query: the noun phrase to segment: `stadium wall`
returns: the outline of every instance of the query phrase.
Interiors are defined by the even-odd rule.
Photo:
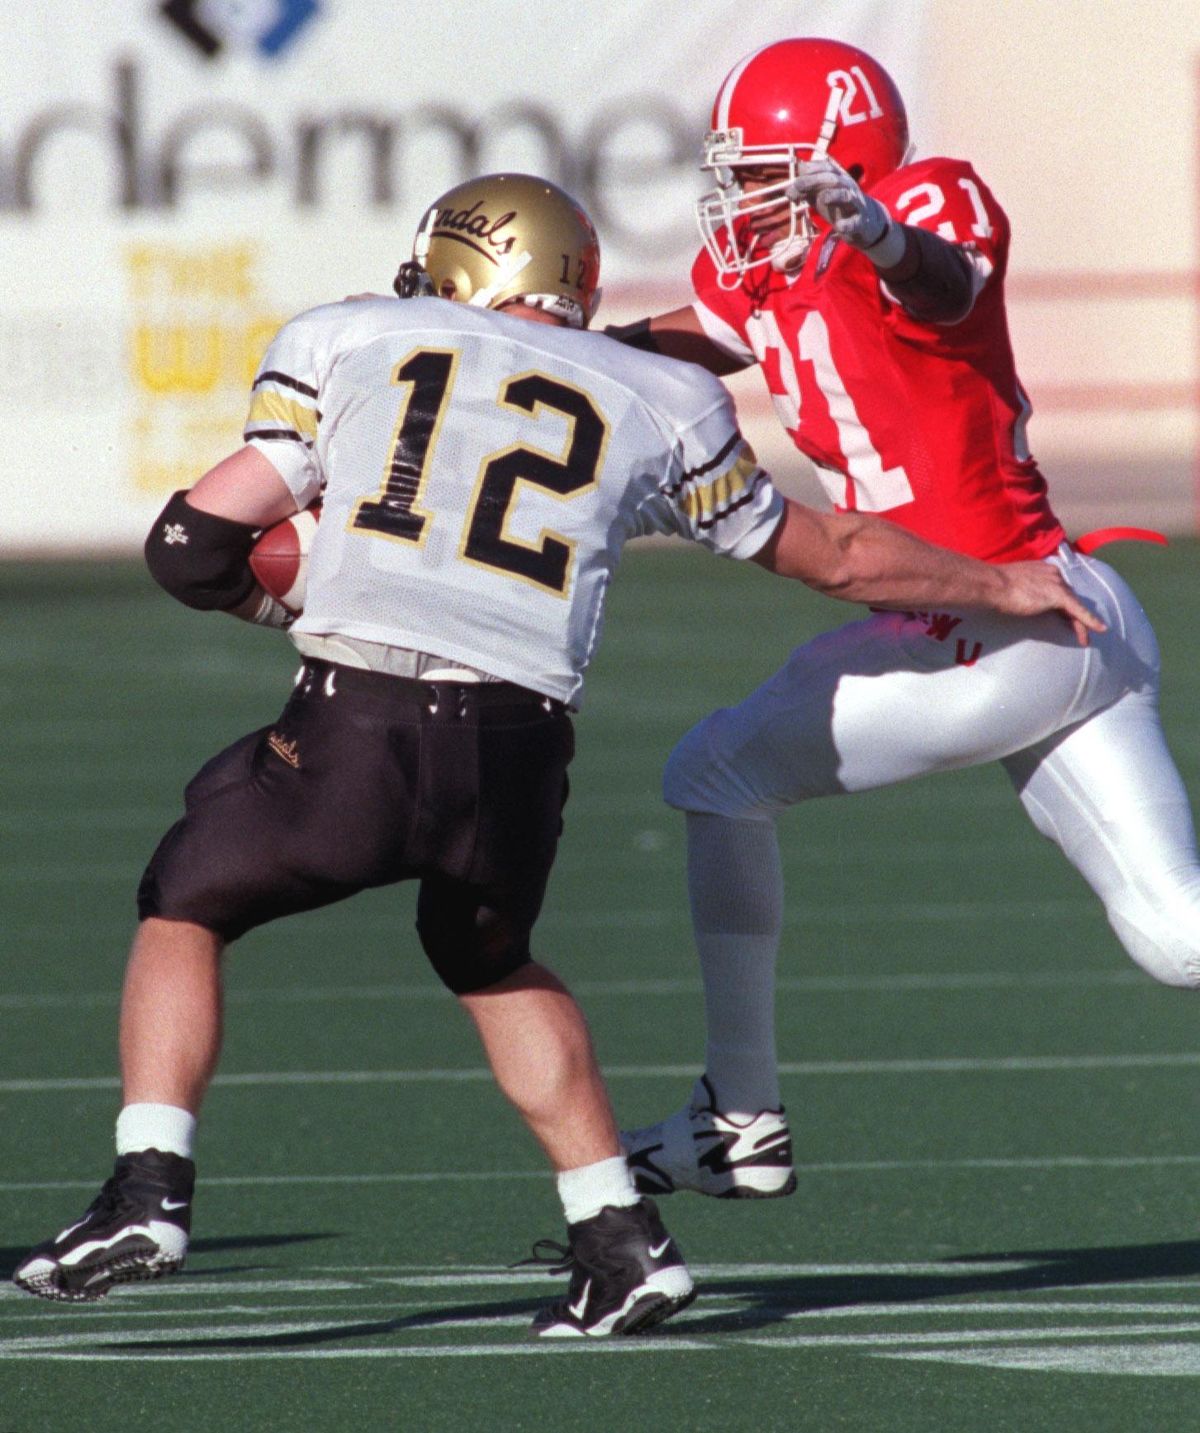
[[[881,56],[907,96],[920,150],[968,154],[1012,214],[1016,236],[1011,284],[1014,339],[1036,410],[1031,435],[1069,523],[1131,521],[1184,532],[1195,526],[1197,110],[1200,15],[1182,3],[1157,11],[1153,28],[1128,0],[1105,4],[918,0],[762,0],[752,9],[722,0],[596,0],[564,10],[544,0],[504,8],[479,0],[380,8],[369,0],[59,0],[51,8],[11,7],[0,19],[6,101],[0,121],[0,233],[9,279],[0,302],[0,357],[6,376],[7,461],[0,475],[0,555],[133,551],[162,501],[238,443],[250,374],[278,323],[311,304],[388,285],[426,201],[470,171],[515,167],[543,172],[577,192],[595,215],[605,243],[605,317],[615,321],[686,300],[698,147],[712,93],[734,58],[756,45],[798,30],[850,39]],[[749,374],[734,381],[747,433],[786,487],[807,496],[816,492]]]

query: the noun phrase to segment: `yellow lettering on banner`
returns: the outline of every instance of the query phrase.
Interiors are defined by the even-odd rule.
[[[212,323],[139,323],[134,326],[132,337],[133,371],[138,387],[157,395],[208,394],[219,386],[235,388],[241,396],[248,392],[263,353],[282,323],[273,317],[256,320],[247,326]]]
[[[135,326],[133,337],[134,370],[139,385],[150,392],[159,394],[208,393],[218,384],[221,374],[221,330],[215,325],[142,325]]]
[[[230,416],[222,410],[217,413],[186,418],[179,424],[179,430],[188,448],[208,452],[214,455],[205,466],[210,466],[228,453],[240,440],[240,430],[238,424],[243,420],[240,412],[231,426]]]
[[[204,471],[183,460],[174,462],[151,459],[142,459],[135,462],[133,469],[134,486],[140,491],[152,493],[168,493],[192,487]]]
[[[176,299],[214,299],[224,301],[243,302],[253,297],[255,289],[254,268],[257,258],[257,246],[248,242],[201,250],[189,250],[166,244],[138,244],[127,247],[126,258],[134,299],[139,302]]]
[[[283,321],[263,299],[256,270],[261,247],[248,241],[194,247],[147,241],[130,244],[125,251],[129,300],[128,336],[130,404],[126,422],[127,463],[131,481],[141,491],[158,493],[189,486],[239,444],[252,382],[264,352]]]

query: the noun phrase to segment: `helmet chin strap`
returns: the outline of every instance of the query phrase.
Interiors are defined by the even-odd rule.
[[[413,260],[423,268],[428,255],[430,245],[432,229],[437,217],[436,207],[431,207],[425,217],[414,240],[413,253]]]
[[[513,259],[502,268],[491,285],[476,290],[467,301],[469,305],[487,307],[500,292],[508,287],[512,282],[533,260],[533,255],[528,251],[524,251]]]
[[[524,294],[512,294],[506,299],[505,303],[524,303],[530,307],[554,313],[573,327],[585,327],[590,317],[583,305],[565,295],[530,293]],[[525,250],[503,269],[492,284],[475,292],[467,302],[471,305],[488,307],[499,293],[510,287],[513,281],[533,261],[533,255]]]
[[[784,239],[776,241],[771,247],[770,256],[771,267],[775,272],[789,273],[800,267],[812,243],[812,234],[805,232],[797,232]],[[808,205],[797,206],[807,210]]]
[[[394,291],[402,298],[433,295],[432,281],[424,267],[430,245],[431,230],[436,217],[436,209],[431,207],[423,220],[414,239],[413,258],[401,264],[393,284]]]

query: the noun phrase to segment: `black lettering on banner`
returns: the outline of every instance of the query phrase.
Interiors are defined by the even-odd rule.
[[[290,116],[256,107],[250,100],[191,103],[179,108],[169,91],[161,98],[147,85],[145,68],[136,60],[120,57],[110,65],[110,100],[87,103],[72,91],[29,112],[5,112],[0,139],[0,213],[30,213],[53,207],[70,216],[81,202],[77,183],[41,176],[48,152],[85,146],[89,178],[118,210],[173,212],[195,195],[281,187],[298,210],[344,203],[340,195],[327,193],[332,178],[357,173],[344,150],[353,145],[358,153],[357,181],[362,202],[383,208],[405,199],[409,170],[433,141],[448,155],[445,186],[498,167],[514,133],[537,152],[536,171],[577,195],[609,243],[632,252],[683,255],[694,251],[694,229],[682,216],[657,231],[629,221],[631,192],[652,183],[667,191],[694,184],[694,138],[704,119],[650,94],[621,94],[593,112],[571,110],[572,119],[587,121],[579,132],[567,132],[563,116],[545,106],[515,100],[483,109],[433,102],[392,110],[338,107]],[[631,134],[636,134],[642,158],[635,173],[624,166]]]

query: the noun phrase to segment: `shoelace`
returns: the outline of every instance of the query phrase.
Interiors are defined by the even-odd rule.
[[[570,1273],[576,1266],[577,1261],[572,1249],[550,1239],[538,1239],[532,1246],[531,1256],[509,1265],[511,1269],[530,1266],[542,1267],[555,1274]]]
[[[121,1166],[104,1183],[97,1197],[85,1213],[85,1218],[97,1213],[109,1216],[126,1213],[139,1214],[143,1212],[145,1202],[144,1198],[140,1199],[130,1193],[127,1186],[145,1176],[137,1169],[130,1166]]]
[[[87,1216],[96,1213],[114,1213],[130,1202],[122,1187],[124,1181],[115,1175],[105,1181],[99,1193],[86,1212]]]

